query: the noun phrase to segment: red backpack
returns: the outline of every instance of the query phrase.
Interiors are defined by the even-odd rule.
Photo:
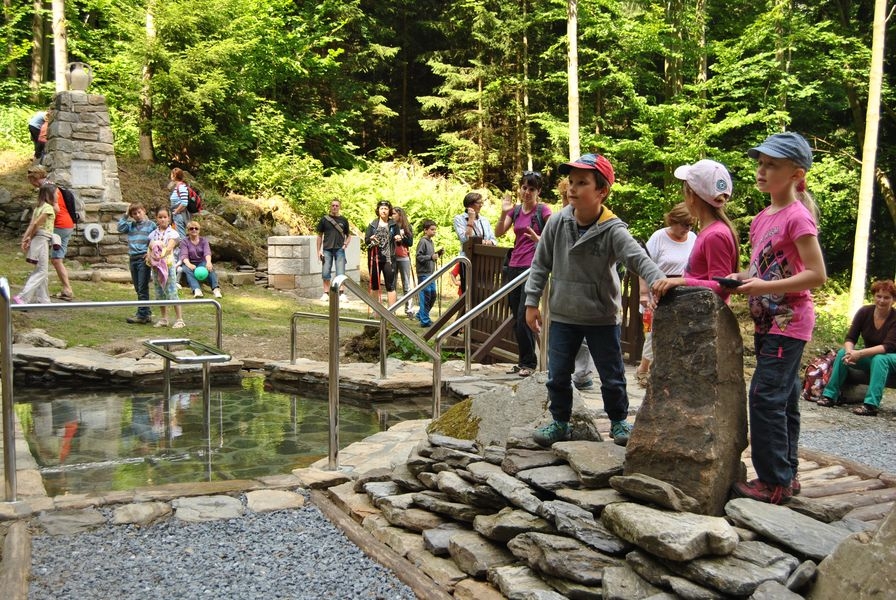
[[[825,355],[817,357],[810,362],[805,369],[803,383],[802,398],[807,401],[816,402],[822,397],[822,393],[831,376],[836,353],[830,349]]]

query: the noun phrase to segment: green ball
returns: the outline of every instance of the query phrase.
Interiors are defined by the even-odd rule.
[[[197,266],[193,273],[195,278],[199,281],[203,281],[208,278],[209,273],[206,267],[202,266]]]

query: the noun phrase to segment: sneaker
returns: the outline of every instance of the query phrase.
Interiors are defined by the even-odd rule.
[[[616,421],[611,422],[611,427],[610,434],[615,444],[622,446],[626,446],[629,440],[630,435],[633,426],[626,420]]]
[[[344,293],[340,293],[339,298],[340,302],[346,302],[349,300],[346,294]]]
[[[320,298],[320,301],[325,302],[327,302],[329,299],[329,295],[328,293],[324,293]]]
[[[126,322],[130,324],[148,324],[152,322],[152,317],[142,317],[138,315],[134,315],[136,316],[127,317]]]
[[[801,491],[801,483],[797,474],[792,478],[790,486],[792,491],[792,495],[795,496],[799,495]]]
[[[574,381],[575,388],[582,391],[586,390],[590,390],[594,388],[593,379],[589,378],[589,379],[582,381]]]
[[[222,298],[222,294],[220,290],[220,288],[217,288],[213,289],[213,296],[216,298]]]
[[[757,479],[746,482],[736,482],[732,488],[732,492],[733,496],[753,499],[761,502],[773,504],[782,504],[788,501],[793,495],[792,486],[772,485],[767,484]]]
[[[194,298],[202,298],[203,294],[202,290],[197,288],[193,290],[193,294]]]
[[[535,430],[533,436],[533,440],[539,445],[543,447],[549,447],[556,442],[569,440],[571,436],[571,430],[568,422],[564,422],[552,421],[551,423]]]

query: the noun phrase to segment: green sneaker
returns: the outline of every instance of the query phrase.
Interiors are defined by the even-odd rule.
[[[633,426],[626,420],[616,421],[611,422],[611,427],[610,434],[615,444],[622,446],[626,446],[629,440],[630,435]]]
[[[542,447],[549,447],[554,443],[560,441],[565,441],[570,439],[571,430],[568,422],[560,422],[554,421],[549,424],[540,428],[536,429],[533,435],[533,440]]]

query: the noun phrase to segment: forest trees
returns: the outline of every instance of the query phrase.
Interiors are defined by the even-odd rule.
[[[766,200],[752,188],[753,167],[744,152],[770,132],[786,128],[802,132],[818,150],[808,182],[822,209],[821,231],[830,273],[850,268],[871,46],[872,0],[766,0],[762,2],[655,0],[397,0],[388,3],[365,0],[66,0],[69,60],[87,61],[95,72],[93,91],[104,94],[110,104],[118,151],[142,154],[163,163],[185,165],[227,188],[247,193],[279,193],[302,205],[323,189],[328,173],[388,160],[416,159],[432,171],[474,186],[504,189],[529,165],[556,181],[552,166],[569,156],[570,93],[568,87],[570,7],[576,6],[580,151],[601,151],[615,163],[619,177],[610,202],[638,236],[649,234],[680,191],[670,174],[674,166],[706,156],[725,162],[736,178],[731,209],[742,229]],[[49,14],[49,0],[5,0],[0,41],[8,51],[0,79],[0,96],[8,106],[31,96],[28,77],[37,66],[43,82],[52,75],[31,52],[33,14]],[[880,201],[874,203],[869,249],[872,275],[892,259],[896,227]],[[892,75],[884,75],[877,181],[887,181],[894,166]],[[892,43],[884,62],[894,60]]]

